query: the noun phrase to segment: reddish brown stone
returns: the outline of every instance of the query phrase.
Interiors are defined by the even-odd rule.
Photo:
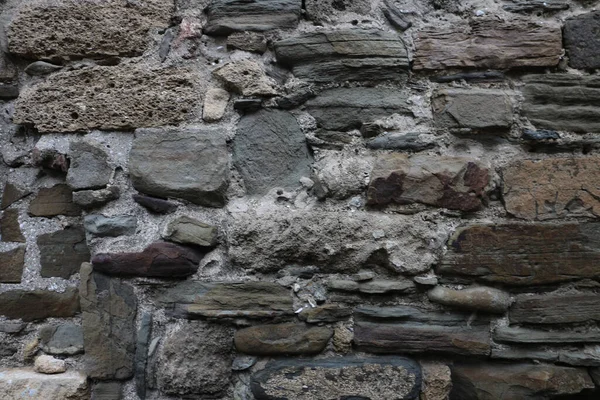
[[[51,217],[59,215],[74,216],[80,215],[81,210],[77,205],[72,202],[72,190],[65,184],[59,184],[49,188],[42,188],[31,202],[29,206],[29,214],[38,217]]]

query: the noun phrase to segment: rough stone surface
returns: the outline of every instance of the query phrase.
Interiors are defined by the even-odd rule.
[[[24,267],[26,247],[22,245],[10,250],[4,251],[0,251],[0,283],[20,283],[22,278]]]
[[[60,318],[67,318],[75,316],[79,311],[79,301],[77,288],[67,288],[63,293],[47,290],[38,289],[29,291],[27,290],[12,290],[0,293],[0,314],[10,319],[16,319],[20,318],[24,321],[33,321],[40,320],[51,317]]]
[[[246,190],[248,194],[264,194],[273,187],[292,188],[299,186],[300,178],[310,176],[310,165],[312,158],[309,153],[305,138],[298,123],[293,115],[285,111],[273,110],[265,110],[246,115],[239,122],[236,135],[233,142],[233,158],[234,164],[243,177]]]
[[[267,50],[267,42],[265,36],[261,34],[254,32],[237,32],[232,34],[227,37],[227,47],[233,49],[238,49],[250,52],[254,52],[262,54]]]
[[[510,21],[501,21],[494,19],[478,19],[470,20],[468,28],[457,23],[453,28],[440,29],[434,26],[424,28],[417,35],[415,41],[414,70],[434,70],[455,67],[470,68],[468,67],[503,69],[525,67],[549,67],[557,65],[562,54],[562,38],[560,26],[549,22],[538,23],[531,21],[522,21],[517,19]]]
[[[65,399],[74,400],[89,400],[89,390],[86,375],[76,371],[71,371],[61,374],[53,375],[49,375],[37,373],[30,369],[0,369],[0,400],[12,400],[20,398],[25,393],[28,399],[35,400]]]
[[[132,287],[116,279],[92,271],[92,266],[85,262],[81,267],[80,297],[82,314],[82,322],[85,352],[84,360],[85,370],[89,377],[99,379],[126,379],[132,376],[134,371],[135,331],[135,319],[137,308],[137,301]]]
[[[134,253],[103,253],[94,255],[92,259],[92,263],[94,270],[106,274],[120,276],[142,276],[153,277],[184,278],[195,273],[199,265],[201,257],[201,253],[186,247],[164,242],[155,242],[146,247],[142,252]]]
[[[176,328],[167,335],[159,352],[157,363],[157,380],[158,386],[163,392],[173,395],[215,395],[223,391],[228,384],[231,373],[232,358],[230,354],[232,337],[231,329],[220,325],[214,325],[199,321],[190,321]]]
[[[223,116],[229,100],[230,94],[225,90],[217,88],[212,88],[207,90],[204,101],[203,114],[203,120],[207,122],[212,122],[219,121]]]
[[[600,28],[600,12],[596,11],[566,19],[564,27],[564,42],[569,58],[569,63],[573,68],[588,69],[600,68],[600,38],[597,33]]]
[[[565,223],[561,224],[537,224],[533,225],[521,224],[474,225],[457,229],[450,239],[449,244],[450,251],[445,255],[436,268],[438,274],[470,277],[483,281],[521,286],[550,284],[586,278],[597,278],[600,274],[598,260],[600,256],[597,244],[599,225],[592,223]]]
[[[79,271],[82,262],[89,262],[91,256],[87,244],[84,230],[80,226],[70,227],[70,228],[38,236],[37,243],[40,250],[40,259],[41,269],[40,273],[42,277],[60,277],[67,279],[73,274]]]
[[[112,186],[105,189],[93,190],[84,190],[73,192],[72,199],[75,204],[85,209],[91,209],[103,206],[109,202],[118,199],[120,196],[120,189],[116,186]]]
[[[224,137],[216,131],[197,128],[170,128],[166,129],[151,129],[137,130],[129,160],[129,168],[133,186],[141,192],[158,197],[175,197],[184,199],[196,204],[212,207],[222,207],[225,202],[225,192],[229,184],[228,153]]]
[[[345,13],[368,14],[371,9],[371,3],[367,0],[307,0],[305,3],[306,11],[308,19],[317,22],[331,22],[341,15]]]
[[[370,140],[366,144],[366,146],[371,149],[395,150],[419,152],[437,147],[434,142],[423,140],[420,133],[409,133],[405,134],[397,134],[383,135]]]
[[[510,12],[521,13],[537,13],[541,12],[550,13],[569,9],[569,5],[568,2],[558,1],[532,0],[512,0],[512,4],[507,4],[503,5],[503,9]]]
[[[452,307],[462,308],[468,310],[476,310],[485,312],[498,313],[502,314],[507,311],[511,303],[511,299],[509,294],[500,290],[488,287],[473,287],[460,290],[455,290],[440,286],[438,286],[428,292],[428,297],[430,301]]]
[[[314,308],[310,307],[303,310],[298,316],[298,318],[308,323],[336,322],[338,321],[347,320],[352,314],[352,310],[349,308],[341,306],[337,304],[325,304],[327,305],[319,306]]]
[[[297,400],[307,398],[318,400],[341,399],[418,399],[421,382],[421,370],[417,363],[408,358],[387,356],[376,358],[362,358],[348,357],[331,359],[311,360],[283,360],[273,361],[267,364],[266,368],[254,374],[251,381],[252,393],[260,400],[272,400],[276,399]]]
[[[367,179],[372,167],[371,159],[367,158],[359,157],[345,153],[335,153],[322,158],[313,165],[315,172],[312,177],[315,182],[314,192],[321,199],[329,197],[336,199],[345,199],[353,195],[361,194],[367,186]],[[341,135],[348,137],[347,133],[341,132]]]
[[[533,344],[546,343],[555,343],[559,344],[570,343],[579,343],[600,342],[600,330],[578,330],[574,331],[568,330],[553,330],[551,331],[519,327],[501,326],[494,329],[493,337],[495,342],[524,344],[529,343]]]
[[[100,214],[89,214],[84,217],[84,226],[86,231],[95,236],[102,237],[110,236],[115,237],[125,235],[131,235],[135,234],[137,226],[137,217],[130,215],[119,215],[107,217]]]
[[[19,209],[7,209],[2,213],[2,217],[0,219],[0,235],[1,241],[6,242],[14,242],[25,243],[25,238],[22,233],[19,222]]]
[[[8,44],[9,51],[29,58],[66,58],[88,56],[140,55],[147,48],[149,28],[165,28],[169,26],[170,16],[174,10],[173,0],[148,0],[138,3],[132,3],[116,0],[109,0],[101,2],[80,2],[76,0],[56,0],[51,2],[35,1],[22,5],[7,28]]]
[[[423,383],[419,400],[447,400],[452,387],[451,371],[448,365],[434,362],[420,362],[422,370]]]
[[[380,31],[373,31],[354,29],[306,33],[299,36],[282,40],[275,43],[275,50],[277,61],[283,65],[291,67],[295,76],[301,79],[319,82],[354,80],[393,80],[397,81],[406,80],[407,71],[409,66],[407,52],[404,43],[398,36]]]
[[[68,171],[66,180],[68,185],[74,190],[89,189],[97,189],[105,187],[109,182],[112,173],[112,169],[108,163],[108,157],[105,151],[97,144],[83,142],[73,142],[70,146],[70,157],[71,163]]]
[[[137,203],[148,209],[150,211],[159,214],[166,214],[174,212],[177,209],[178,205],[172,202],[162,199],[144,195],[138,194],[133,194],[133,200]]]
[[[558,294],[552,295],[541,294],[531,295],[520,295],[516,297],[516,302],[510,307],[509,318],[510,322],[514,324],[524,323],[533,324],[551,324],[574,323],[600,320],[600,298],[594,293],[584,293],[575,292],[562,295]]]
[[[63,68],[61,65],[57,65],[43,61],[35,61],[27,66],[24,71],[28,74],[34,76],[40,76],[47,75],[53,72],[55,72]]]
[[[197,245],[203,247],[214,247],[217,243],[218,232],[217,227],[202,222],[187,216],[181,216],[168,223],[163,234],[163,238],[177,243]]]
[[[42,188],[31,202],[28,211],[31,216],[40,217],[51,217],[59,215],[74,216],[80,215],[81,211],[79,207],[72,202],[72,190],[66,184],[59,184],[49,188]]]
[[[337,291],[355,292],[367,294],[405,293],[414,291],[414,283],[410,280],[407,279],[403,280],[394,281],[388,280],[374,280],[366,282],[357,282],[350,280],[333,280],[328,283],[329,289]]]
[[[513,119],[513,108],[509,94],[505,90],[491,89],[444,89],[436,92],[432,100],[433,115],[436,126],[440,128],[447,128],[453,130],[467,130],[477,132],[507,131],[510,127]]]
[[[56,374],[65,372],[67,369],[66,364],[64,360],[58,359],[48,355],[41,355],[35,359],[34,370],[39,373],[48,374]]]
[[[2,200],[0,205],[0,209],[3,210],[7,208],[14,203],[32,193],[28,188],[22,188],[12,183],[7,182],[4,187],[2,195]]]
[[[399,204],[421,203],[434,206],[465,211],[473,211],[482,208],[482,198],[490,179],[488,170],[475,160],[458,157],[436,157],[417,155],[410,157],[403,154],[381,154],[377,159],[371,175],[367,196],[367,204],[381,206],[393,202]]]
[[[78,132],[96,128],[106,130],[115,129],[119,130],[175,124],[187,120],[199,103],[199,99],[194,78],[188,70],[170,67],[155,70],[125,63],[117,66],[99,66],[83,68],[78,70],[55,73],[39,83],[23,90],[16,103],[12,121],[18,124],[32,124],[41,132]]]
[[[122,400],[122,382],[97,382],[92,389],[92,400]]]
[[[41,328],[39,332],[39,337],[40,341],[39,346],[46,353],[54,355],[73,355],[83,353],[84,347],[83,332],[81,326],[70,323],[66,323],[56,326],[48,325]]]
[[[255,61],[244,59],[246,60],[234,61],[224,65],[213,71],[213,74],[224,82],[231,90],[244,96],[273,96],[278,94],[277,87],[277,83],[272,79],[267,76],[260,64]]]
[[[570,157],[566,158],[556,158],[541,160],[517,160],[502,170],[503,182],[503,197],[506,210],[511,214],[519,218],[531,220],[544,220],[572,216],[585,216],[596,217],[600,216],[600,202],[597,195],[597,183],[600,178],[600,164],[597,158]]]
[[[320,353],[325,347],[333,334],[333,331],[325,327],[309,327],[302,324],[290,323],[283,324],[265,325],[260,325],[242,329],[236,332],[234,338],[234,343],[237,350],[243,353],[255,355],[294,355],[313,354]]]

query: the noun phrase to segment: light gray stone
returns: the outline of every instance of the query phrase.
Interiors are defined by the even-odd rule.
[[[252,60],[244,59],[246,60],[233,61],[224,65],[213,71],[213,74],[224,82],[231,90],[244,96],[273,96],[278,95],[277,84],[273,79],[268,77],[260,64]]]
[[[230,96],[229,92],[225,90],[217,88],[212,88],[207,91],[204,99],[203,116],[203,120],[207,122],[212,122],[219,121],[223,116],[229,100]]]
[[[107,217],[99,214],[92,214],[84,216],[84,226],[87,232],[98,237],[116,237],[126,235],[131,235],[135,234],[137,226],[137,218],[132,215],[119,215]]]
[[[23,398],[23,393],[27,394],[27,398],[33,400],[67,399],[72,400],[89,400],[89,389],[86,376],[80,372],[72,371],[60,374],[52,375],[37,373],[30,369],[23,368],[21,369],[0,369],[0,400],[12,400]]]
[[[35,359],[34,368],[36,372],[47,374],[55,374],[62,373],[66,371],[66,365],[65,361],[56,358],[48,355],[40,355]]]
[[[73,190],[90,189],[97,189],[105,187],[108,184],[111,177],[112,169],[108,163],[108,156],[105,151],[101,148],[99,143],[83,142],[72,142],[70,146],[70,152],[69,152],[71,163],[67,175],[67,183]]]

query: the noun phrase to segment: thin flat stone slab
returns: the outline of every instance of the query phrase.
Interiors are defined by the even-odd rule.
[[[78,289],[70,287],[66,289],[63,293],[53,291],[40,289],[32,290],[12,290],[0,293],[0,314],[10,319],[21,319],[27,322],[41,320],[52,317],[59,318],[69,318],[75,316],[80,310],[79,304]]]
[[[443,275],[468,277],[482,281],[518,286],[526,286],[552,284],[586,278],[596,278],[600,276],[600,244],[597,240],[600,236],[600,223],[579,223],[545,224],[531,224],[472,225],[457,229],[450,239],[448,245],[450,251],[441,259],[436,268],[437,273]]]
[[[531,13],[542,12],[547,13],[556,12],[569,9],[569,2],[549,0],[512,0],[512,2],[506,1],[506,4],[502,8],[507,11],[517,13]]]
[[[492,350],[491,359],[506,360],[531,360],[565,364],[574,366],[595,367],[600,366],[600,346],[597,344],[588,344],[576,343],[566,347],[569,343],[551,344],[537,344],[528,343],[514,344],[507,345],[496,345]]]
[[[77,216],[81,214],[81,210],[72,200],[72,190],[65,184],[59,184],[49,188],[42,188],[31,202],[28,211],[29,215],[36,217],[51,217],[59,215],[73,216]]]
[[[407,279],[403,280],[380,280],[378,279],[366,282],[358,282],[351,280],[332,280],[328,282],[328,289],[336,291],[352,292],[368,294],[406,293],[415,291],[415,284],[410,280]]]
[[[415,41],[414,70],[434,70],[450,68],[485,68],[504,69],[526,67],[549,67],[557,65],[562,55],[562,42],[561,27],[557,24],[546,21],[541,23],[524,20],[500,21],[496,19],[484,19],[479,18],[470,20],[468,26],[457,26],[441,29],[436,26],[427,27],[417,33]]]
[[[422,377],[420,365],[409,358],[390,356],[383,356],[378,358],[368,357],[362,358],[354,357],[314,360],[279,360],[268,363],[264,369],[254,374],[251,379],[251,388],[255,397],[260,400],[273,400],[277,399],[294,400],[306,399],[317,400],[344,399],[401,399],[406,400],[419,398]]]
[[[564,36],[565,48],[569,57],[569,63],[572,68],[591,69],[600,68],[600,38],[598,34],[600,27],[600,11],[595,11],[566,19],[564,27]]]
[[[32,400],[56,400],[60,399],[79,400],[87,400],[90,398],[89,389],[86,376],[80,372],[74,371],[68,371],[64,373],[51,375],[34,372],[32,369],[25,368],[21,369],[0,369],[0,400],[12,400],[26,398]]]
[[[499,326],[494,330],[493,335],[494,341],[504,343],[520,343],[525,344],[554,343],[558,344],[569,343],[589,343],[600,342],[600,330],[594,329],[558,330],[546,330],[509,326]]]
[[[91,255],[86,240],[85,232],[81,226],[76,226],[62,230],[46,234],[39,235],[37,239],[37,244],[40,251],[40,260],[41,268],[40,273],[42,277],[60,277],[66,279],[78,271],[83,262],[89,262]]]
[[[26,248],[23,244],[10,250],[4,251],[0,251],[0,283],[20,283],[22,279],[25,257]]]
[[[325,347],[330,339],[333,335],[333,331],[325,327],[310,327],[303,324],[291,323],[284,324],[260,325],[242,329],[236,332],[234,336],[234,343],[237,350],[243,353],[255,355],[299,355],[320,353]]]
[[[308,323],[313,323],[334,322],[346,320],[352,315],[352,310],[353,309],[336,304],[325,304],[325,305],[312,308],[313,307],[306,308],[298,314],[298,318]]]
[[[600,321],[600,297],[596,293],[592,293],[572,292],[574,293],[558,294],[522,295],[517,296],[515,302],[511,307],[509,313],[509,321],[513,324],[563,324],[584,322],[591,321]]]
[[[174,212],[178,208],[178,204],[166,200],[154,197],[142,195],[143,194],[135,194],[132,196],[134,201],[147,209],[152,212],[159,214],[168,214]]]

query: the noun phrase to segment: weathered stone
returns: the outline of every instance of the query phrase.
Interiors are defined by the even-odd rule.
[[[25,254],[26,248],[23,244],[10,250],[4,251],[0,251],[0,283],[21,283],[24,266]]]
[[[437,157],[418,155],[410,157],[403,154],[392,153],[379,155],[372,172],[367,195],[367,204],[381,206],[393,202],[399,204],[419,203],[464,211],[473,211],[482,208],[482,198],[490,179],[488,169],[482,166],[475,160],[458,157]]]
[[[26,240],[21,231],[19,221],[19,209],[8,209],[3,212],[0,221],[0,237],[3,242],[14,242],[25,243]]]
[[[107,217],[99,214],[91,214],[84,217],[84,226],[86,231],[94,236],[103,237],[111,236],[114,237],[125,235],[131,235],[135,234],[137,226],[137,217],[130,215],[120,215]]]
[[[84,345],[83,332],[81,326],[70,323],[66,323],[58,326],[47,325],[42,327],[39,332],[39,347],[46,353],[54,355],[73,355],[83,353],[84,349]]]
[[[240,317],[251,318],[268,318],[293,314],[291,293],[288,289],[275,283],[267,282],[219,283],[206,283],[191,281],[185,281],[174,287],[165,291],[158,297],[158,301],[177,316],[185,318],[197,318],[201,317],[216,318]]]
[[[204,101],[203,114],[203,120],[207,122],[212,122],[219,121],[223,116],[229,100],[230,96],[229,92],[225,90],[217,88],[212,88],[207,90]]]
[[[513,121],[513,109],[509,93],[503,90],[495,89],[444,89],[436,92],[432,99],[433,114],[436,127],[454,130],[466,130],[476,132],[496,132],[509,130]]]
[[[355,29],[305,33],[299,36],[278,41],[274,45],[278,63],[291,67],[295,76],[309,81],[324,82],[354,80],[387,80],[402,81],[407,79],[407,72],[409,65],[406,47],[404,43],[398,36],[380,31],[373,31]]]
[[[453,74],[430,77],[431,82],[444,83],[464,80],[468,82],[474,81],[475,82],[500,82],[505,81],[506,77],[504,73],[499,71],[490,71],[480,72],[464,72]]]
[[[333,331],[325,327],[308,327],[303,324],[291,323],[283,323],[285,324],[260,325],[242,329],[236,332],[234,338],[234,343],[237,350],[243,353],[257,355],[294,355],[313,354],[320,353],[326,346],[329,340],[333,336]]]
[[[536,128],[570,131],[582,133],[600,132],[600,109],[594,106],[600,102],[600,77],[569,74],[542,74],[538,75],[527,75],[522,78],[525,83],[523,90],[524,99],[523,113]]]
[[[207,34],[216,35],[227,35],[234,32],[253,31],[267,31],[275,29],[280,29],[295,28],[299,21],[302,8],[302,0],[255,0],[251,2],[242,2],[235,0],[216,0],[212,1],[207,11],[208,15],[208,22],[204,29]]]
[[[7,182],[4,187],[2,195],[2,200],[0,205],[0,209],[3,210],[7,208],[14,203],[27,196],[33,192],[27,188],[21,188],[14,184],[13,183]]]
[[[373,139],[367,142],[366,146],[371,149],[396,150],[400,150],[418,152],[437,147],[434,142],[421,139],[421,133],[413,133],[384,135]]]
[[[91,256],[86,241],[85,233],[81,226],[77,226],[46,234],[39,235],[37,239],[37,244],[40,251],[40,260],[41,268],[40,273],[42,277],[60,277],[67,279],[73,274],[79,271],[82,262],[89,262]]]
[[[557,218],[568,216],[600,216],[600,202],[596,193],[596,183],[600,178],[600,160],[596,158],[569,158],[554,158],[542,160],[518,160],[503,169],[503,196],[506,209],[509,213],[519,218],[534,220],[541,220]]]
[[[59,0],[51,2],[36,1],[22,5],[7,28],[8,50],[12,53],[31,58],[65,58],[89,56],[140,55],[146,49],[149,28],[165,28],[169,26],[170,17],[174,9],[173,1],[147,0],[143,3],[132,4],[117,0],[109,0],[101,2],[80,2],[73,0]]]
[[[430,301],[444,305],[469,310],[475,310],[494,313],[503,313],[508,310],[511,303],[511,299],[509,294],[500,290],[488,287],[472,287],[460,290],[455,290],[440,286],[438,286],[428,292],[428,297]]]
[[[34,370],[39,373],[50,374],[55,374],[62,373],[66,371],[66,364],[64,360],[61,360],[48,355],[41,355],[35,359]]]
[[[40,320],[51,317],[62,318],[67,318],[75,316],[79,311],[79,301],[77,288],[67,288],[63,293],[40,289],[32,290],[12,290],[0,293],[0,314],[10,319],[21,319],[26,322]]]
[[[41,168],[59,171],[64,173],[68,172],[70,161],[67,155],[54,148],[40,148],[36,146],[31,153],[31,161],[33,166]]]
[[[257,359],[257,357],[251,356],[240,355],[235,357],[232,364],[232,370],[237,371],[241,371],[246,370],[252,367],[256,363]]]
[[[132,376],[134,371],[135,327],[135,319],[137,308],[137,301],[132,287],[116,279],[92,271],[92,266],[85,262],[81,267],[80,297],[82,314],[82,322],[85,353],[84,360],[86,373],[92,378],[101,379],[126,379]]]
[[[37,373],[30,369],[0,369],[0,400],[12,400],[22,398],[26,395],[28,399],[35,400],[65,399],[74,400],[89,400],[89,390],[86,376],[80,372],[72,371],[61,374],[53,375],[49,375]]]
[[[372,168],[372,159],[369,157],[361,156],[340,152],[330,152],[331,154],[327,154],[321,157],[313,166],[314,173],[313,178],[315,182],[314,193],[321,199],[329,197],[340,200],[345,199],[353,195],[362,194],[367,185],[366,179]],[[340,134],[348,137],[347,133],[341,132]]]
[[[559,1],[533,0],[512,0],[512,4],[507,4],[503,6],[503,9],[510,12],[521,13],[529,13],[542,12],[544,13],[555,12],[569,9],[569,5],[567,2]]]
[[[467,276],[482,281],[521,286],[550,284],[600,276],[600,252],[597,245],[600,225],[593,223],[566,223],[562,224],[539,224],[473,225],[457,229],[450,239],[448,246],[451,250],[439,262],[435,271],[439,274],[446,275]]]
[[[165,242],[155,242],[146,247],[142,252],[130,253],[106,253],[96,254],[92,259],[92,263],[94,270],[108,275],[125,276],[143,276],[150,277],[183,278],[193,274],[197,271],[202,254],[189,248]]]
[[[136,392],[141,399],[145,399],[146,395],[146,368],[149,344],[152,332],[152,327],[153,319],[151,313],[144,313],[141,319],[141,323],[137,335],[135,355],[135,376]]]
[[[504,69],[526,67],[549,67],[557,65],[562,55],[562,39],[560,26],[547,21],[540,23],[524,20],[501,21],[496,19],[471,19],[468,27],[455,24],[450,28],[441,29],[436,26],[426,27],[418,33],[415,41],[414,70],[434,70],[454,67],[469,68],[485,68]]]
[[[177,243],[197,245],[203,247],[214,247],[217,243],[218,232],[216,227],[199,221],[187,216],[181,216],[168,223],[162,236],[166,239]]]
[[[59,184],[49,188],[44,188],[40,189],[37,195],[30,203],[28,212],[31,216],[40,217],[51,217],[59,215],[74,216],[80,215],[81,211],[79,207],[72,202],[72,190],[66,184]]]
[[[458,399],[518,399],[533,398],[540,399],[553,398],[558,395],[576,394],[585,389],[589,389],[595,387],[586,369],[557,366],[549,364],[513,364],[487,363],[465,364],[454,363],[451,368],[453,387],[450,397]]]
[[[16,103],[12,122],[19,124],[32,124],[41,132],[78,132],[96,128],[106,130],[115,129],[119,130],[177,124],[188,119],[199,103],[200,97],[197,92],[195,78],[188,70],[172,67],[154,70],[131,64],[126,63],[116,66],[97,66],[52,74],[43,81],[23,90]]]
[[[92,389],[92,396],[91,400],[121,400],[122,398],[121,394],[122,390],[122,382],[97,382]]]
[[[589,13],[580,15],[567,19],[564,26],[564,39],[565,45],[569,58],[569,63],[573,68],[588,69],[600,68],[600,38],[597,33],[600,28],[600,11],[595,11]]]
[[[434,362],[421,362],[423,381],[419,400],[447,400],[452,387],[451,371],[448,365]]]
[[[551,331],[534,329],[519,327],[499,326],[494,330],[493,337],[496,342],[511,343],[559,343],[557,344],[572,343],[600,342],[600,330],[555,330]]]
[[[573,323],[591,321],[600,321],[600,298],[594,293],[585,293],[573,292],[575,293],[559,294],[521,295],[516,297],[515,303],[511,306],[509,314],[509,319],[512,324],[526,323],[531,324],[550,324]]]
[[[165,338],[157,360],[157,379],[158,387],[165,393],[173,395],[216,395],[223,391],[229,384],[232,363],[231,350],[232,333],[230,328],[219,325],[213,325],[199,321],[190,321],[173,329]]]
[[[560,139],[560,136],[558,132],[550,130],[538,130],[524,129],[521,138],[525,140],[534,141],[538,141],[553,140]]]
[[[93,190],[84,190],[73,192],[72,199],[74,203],[85,209],[91,209],[99,207],[119,198],[120,196],[120,189],[116,186],[111,186],[105,189]]]
[[[174,212],[178,207],[178,205],[172,202],[162,199],[144,195],[138,194],[134,194],[132,197],[135,202],[141,205],[151,211],[155,213],[162,214],[166,214]]]
[[[329,289],[340,291],[355,292],[367,294],[404,293],[414,291],[414,284],[411,280],[398,280],[394,281],[384,280],[374,280],[366,282],[358,282],[350,280],[331,280],[328,284]]]
[[[294,188],[298,186],[300,178],[304,176],[310,176],[310,165],[312,158],[309,153],[304,134],[294,116],[288,112],[277,110],[264,110],[244,116],[239,122],[236,135],[233,142],[233,156],[234,164],[242,176],[248,194],[263,194],[273,187]]]
[[[55,72],[63,68],[61,65],[57,65],[53,64],[43,61],[37,61],[30,64],[26,67],[24,71],[28,74],[32,76],[40,76],[47,75],[53,72]]]
[[[222,207],[225,203],[225,193],[229,183],[228,153],[224,137],[216,131],[197,128],[166,128],[137,130],[129,160],[129,170],[134,188],[144,193],[160,197],[173,197],[185,199],[193,203],[211,207]]]
[[[310,114],[316,119],[318,126],[328,130],[336,130],[345,131],[360,128],[363,123],[370,122],[376,119],[389,116],[393,114],[412,115],[408,101],[408,94],[396,89],[358,87],[354,88],[338,88],[326,90],[314,99],[307,102],[306,107]]]
[[[234,61],[226,64],[213,71],[213,74],[224,82],[231,90],[244,96],[273,96],[278,94],[277,87],[277,83],[272,79],[268,77],[260,64],[252,60],[245,59],[238,61]]]
[[[69,153],[71,162],[66,179],[68,185],[74,190],[103,188],[108,184],[111,177],[112,169],[108,163],[108,156],[104,150],[99,147],[99,144],[95,144],[81,141],[83,142],[74,142],[70,144],[70,151]]]
[[[376,277],[376,274],[372,271],[360,270],[362,271],[358,271],[355,275],[354,273],[351,278],[355,281],[360,282],[369,281]]]
[[[334,322],[346,320],[352,315],[352,309],[335,304],[327,304],[313,308],[312,307],[304,309],[301,313],[298,314],[299,319],[308,323],[313,323]]]
[[[310,99],[315,97],[316,93],[314,89],[310,86],[302,86],[291,93],[281,97],[275,98],[275,103],[277,107],[287,110],[295,108],[303,104]]]
[[[369,13],[371,9],[371,3],[367,0],[307,0],[305,6],[308,19],[317,22],[331,22],[341,15],[348,12],[365,15]]]
[[[348,399],[418,399],[421,382],[421,371],[419,365],[414,361],[408,358],[393,356],[385,356],[376,358],[366,358],[348,357],[331,359],[309,360],[279,360],[268,363],[266,368],[252,375],[251,386],[254,396],[260,400],[272,400],[276,399],[295,400],[309,398],[313,400]]]
[[[483,319],[467,322],[471,319],[469,314],[445,314],[437,312],[426,312],[413,307],[403,306],[389,308],[365,307],[355,309],[355,319],[354,342],[360,350],[378,353],[400,352],[407,353],[435,352],[462,355],[490,355],[490,345],[489,320]]]
[[[231,49],[236,49],[263,54],[267,49],[267,42],[265,36],[261,34],[253,32],[237,32],[232,34],[227,37],[227,47]]]
[[[19,333],[28,325],[25,323],[18,322],[12,321],[5,321],[0,323],[0,332],[5,333],[10,333],[12,334]]]
[[[384,1],[385,8],[383,8],[383,13],[387,20],[397,29],[403,32],[412,26],[412,22],[408,21],[402,10],[398,9],[392,2],[385,0]]]

